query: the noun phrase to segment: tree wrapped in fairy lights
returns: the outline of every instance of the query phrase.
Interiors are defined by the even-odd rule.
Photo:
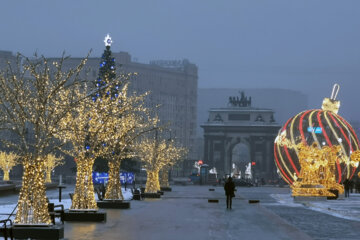
[[[147,193],[155,193],[160,190],[159,173],[160,169],[168,165],[172,165],[175,159],[179,158],[179,153],[176,149],[178,148],[172,143],[174,142],[159,138],[158,130],[156,130],[154,134],[148,134],[147,136],[143,136],[140,142],[135,145],[135,150],[137,155],[143,163],[143,167],[146,169],[147,175],[147,179],[145,191]]]
[[[18,54],[16,69],[9,63],[7,68],[0,74],[0,126],[4,133],[1,139],[4,146],[9,149],[14,149],[20,157],[24,169],[21,188],[18,203],[18,209],[15,220],[16,223],[27,224],[51,224],[46,198],[44,172],[45,168],[45,156],[64,144],[54,138],[59,129],[58,124],[66,114],[77,106],[77,102],[73,102],[69,101],[63,102],[62,98],[71,98],[72,91],[71,90],[73,86],[82,84],[79,75],[87,59],[83,59],[75,69],[71,69],[65,72],[61,69],[65,59],[64,55],[59,62],[49,62],[46,58],[42,57],[31,60]]]
[[[114,117],[119,114],[119,107],[122,103],[122,93],[126,93],[126,85],[119,91],[119,97],[115,99],[109,95],[106,97],[99,97],[94,99],[90,96],[98,93],[91,93],[86,89],[76,89],[76,97],[84,100],[79,102],[78,107],[67,113],[66,115],[59,123],[61,132],[56,136],[64,141],[71,143],[72,147],[62,150],[66,153],[74,157],[77,166],[76,185],[72,203],[71,209],[97,209],[97,205],[95,200],[93,183],[92,178],[92,170],[94,162],[97,157],[106,155],[109,148],[109,143],[114,142],[114,135],[110,134],[117,125],[118,118]],[[106,92],[110,91],[116,84],[111,82],[101,89]],[[63,98],[64,102],[70,100],[67,98]]]
[[[79,104],[77,108],[69,111],[59,124],[62,130],[57,137],[71,143],[72,147],[63,151],[75,158],[77,167],[76,185],[72,203],[71,209],[97,209],[92,178],[92,171],[95,159],[99,157],[103,157],[116,156],[123,153],[121,147],[126,144],[126,139],[120,135],[131,131],[134,126],[133,122],[137,116],[129,113],[142,112],[142,103],[144,96],[128,96],[128,90],[129,80],[134,74],[123,74],[112,80],[113,74],[100,70],[99,78],[97,79],[96,88],[88,90],[87,89],[74,88],[71,90],[76,92],[75,96],[79,99]],[[118,171],[118,165],[117,161],[110,161],[110,175],[115,176]],[[108,60],[103,60],[101,66],[111,70],[115,69],[111,67],[107,68]],[[108,35],[105,40],[106,44],[112,43]],[[110,51],[110,45],[107,44],[105,52]],[[64,102],[73,100],[67,98],[63,98]],[[112,54],[104,53],[107,58]],[[112,200],[112,196],[106,196]]]
[[[54,154],[50,153],[45,157],[45,166],[46,178],[45,182],[47,183],[51,183],[52,182],[51,178],[51,174],[52,172],[55,168],[56,167],[64,164],[63,158],[59,157],[56,157]]]
[[[3,170],[4,176],[3,175],[3,180],[6,181],[10,180],[9,175],[10,172],[12,168],[18,164],[19,164],[19,156],[16,154],[12,152],[9,153],[0,151],[0,169]]]
[[[144,99],[148,93],[137,95],[134,93],[128,94],[128,86],[131,82],[132,77],[137,74],[127,74],[121,73],[118,77],[116,73],[115,60],[112,56],[111,50],[112,38],[108,35],[104,39],[105,45],[105,49],[101,59],[99,73],[96,83],[97,92],[93,97],[93,101],[103,101],[104,98],[110,98],[117,104],[110,104],[107,110],[111,110],[115,113],[107,119],[112,123],[112,128],[107,129],[108,136],[102,140],[102,150],[97,155],[107,159],[109,170],[109,178],[106,189],[105,199],[116,199],[123,200],[120,179],[120,168],[122,159],[131,158],[134,156],[131,146],[134,140],[139,136],[144,133],[152,130],[157,123],[157,118],[151,118],[148,109],[144,107]]]
[[[127,99],[128,104],[127,104],[121,108],[125,107],[129,109],[123,112],[122,116],[118,120],[119,124],[113,133],[115,137],[115,142],[113,142],[106,156],[108,160],[109,172],[109,178],[106,189],[105,199],[115,199],[124,200],[121,190],[120,173],[120,168],[122,160],[135,157],[135,154],[133,148],[134,141],[142,135],[153,130],[159,120],[156,118],[151,118],[147,109],[143,107],[142,97],[134,97],[134,96]]]
[[[164,157],[169,159],[169,163],[163,166],[160,171],[159,174],[159,178],[160,186],[163,187],[169,187],[169,171],[171,167],[178,163],[185,157],[189,150],[183,147],[178,147],[174,141],[172,140],[171,140],[167,142],[167,151],[165,151],[165,155]]]
[[[111,45],[113,41],[112,40],[108,33],[104,40],[105,45],[105,49],[101,59],[98,77],[96,81],[96,86],[99,91],[101,89],[109,83],[116,79],[116,71],[115,58],[113,58],[111,50]],[[112,94],[113,94],[117,93],[118,89],[119,88],[114,88],[116,89],[112,89]],[[96,97],[100,97],[101,92],[100,94],[99,92]]]

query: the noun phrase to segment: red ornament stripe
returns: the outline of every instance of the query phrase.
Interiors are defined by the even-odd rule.
[[[298,176],[300,174],[295,165],[288,151],[288,149],[286,145],[284,145],[284,149],[287,157],[290,161],[291,166],[292,166]]]
[[[326,132],[326,130],[325,130],[320,117],[320,113],[324,113],[325,112],[320,110],[317,114],[317,119],[322,130],[324,136],[329,146],[332,147],[332,144]],[[341,168],[338,158],[336,161],[336,165],[338,173],[338,181],[340,184],[342,177]]]
[[[293,118],[289,118],[291,119],[288,119],[284,126],[283,125],[282,131],[285,130],[288,124]]]
[[[322,130],[322,132],[326,140],[326,141],[331,148],[332,144],[326,132],[326,130],[325,130],[321,120],[320,115],[323,111],[318,111],[317,114],[317,119],[319,123],[320,127]]]
[[[274,145],[274,153],[275,159],[277,163],[277,165],[285,178],[283,176],[283,178],[285,181],[288,180],[287,182],[290,184],[294,183],[291,180],[284,171],[280,164],[277,156],[276,145],[275,143]]]
[[[303,120],[307,113],[308,113],[313,110],[309,110],[305,112],[301,115],[299,123],[299,129],[303,143],[307,144],[304,133],[303,128]]]
[[[298,176],[299,174],[299,172],[294,163],[292,159],[290,154],[289,153],[287,146],[284,146],[285,153],[289,160],[292,167],[295,171]],[[284,127],[286,129],[288,124],[290,121],[291,119],[293,122],[296,117],[292,117],[294,118],[290,118],[287,122]],[[290,172],[288,173],[292,175],[292,173]]]
[[[340,130],[342,134],[345,138],[350,147],[351,151],[353,151],[353,148],[348,138],[339,124],[332,114],[329,112],[328,111],[328,115],[330,115],[330,116]]]
[[[357,136],[350,124],[344,119],[340,116],[338,114],[337,117],[339,117],[342,121],[343,122],[347,125],[349,130],[351,131],[357,142],[358,146],[360,145],[359,140],[357,137]]]

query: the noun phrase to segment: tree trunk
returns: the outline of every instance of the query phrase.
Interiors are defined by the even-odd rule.
[[[26,161],[25,159],[24,166],[24,171],[22,183],[22,187],[20,191],[18,203],[18,210],[16,214],[15,223],[28,224],[51,224],[51,220],[48,211],[48,205],[46,197],[46,192],[44,180],[44,162],[40,160]]]
[[[97,205],[95,199],[93,182],[92,177],[92,170],[94,162],[94,159],[84,158],[78,158],[76,163],[77,167],[76,184],[72,202],[70,209],[97,209]]]
[[[146,184],[145,193],[156,193],[160,190],[159,177],[159,171],[158,169],[152,170],[154,171],[147,170],[147,180]]]
[[[120,175],[120,168],[121,162],[120,160],[112,161],[111,160],[108,162],[109,170],[109,178],[107,186],[105,195],[105,199],[109,199],[116,200],[114,199],[124,200],[124,199],[121,188]]]
[[[167,167],[163,167],[163,169],[159,171],[160,185],[162,187],[167,187],[171,186],[169,184],[169,171]]]
[[[7,170],[3,170],[4,174],[3,180],[5,181],[9,181],[10,180],[9,177],[9,171]]]
[[[45,182],[47,183],[51,183],[52,182],[51,179],[51,171],[47,171],[46,174],[46,178]]]

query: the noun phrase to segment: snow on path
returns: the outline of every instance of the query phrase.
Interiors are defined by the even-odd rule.
[[[340,218],[351,220],[358,221],[360,222],[360,194],[350,194],[350,198],[336,200],[316,201],[312,201],[300,203],[295,203],[292,198],[290,194],[271,194],[270,196],[278,202],[275,204],[267,204],[270,205],[275,205],[291,207],[302,207],[310,209],[319,212],[334,216]]]
[[[17,203],[11,204],[6,204],[2,205],[1,201],[1,197],[0,199],[0,220],[5,219],[7,219],[10,214],[14,209]],[[56,205],[62,204],[64,207],[64,209],[69,209],[71,205],[71,200],[69,199],[63,199],[61,200],[63,201],[59,202],[58,198],[50,198],[50,202],[54,203]],[[133,196],[131,192],[131,189],[128,188],[125,192],[125,190],[126,189],[122,188],[122,192],[124,197],[124,200],[128,200],[127,201],[131,200]],[[12,221],[14,218],[14,216],[12,216]]]

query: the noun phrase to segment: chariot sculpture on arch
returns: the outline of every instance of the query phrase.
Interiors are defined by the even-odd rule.
[[[250,107],[251,105],[251,96],[249,97],[245,96],[244,90],[238,93],[240,93],[240,98],[237,96],[230,96],[229,99],[229,105],[235,107]]]

